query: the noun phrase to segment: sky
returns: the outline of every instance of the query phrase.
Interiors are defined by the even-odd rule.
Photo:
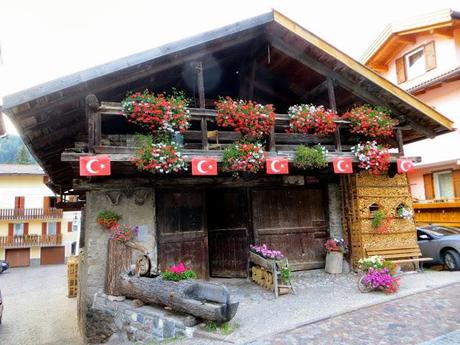
[[[389,23],[445,8],[460,10],[460,0],[387,0],[383,1],[341,0],[299,1],[289,0],[245,0],[217,1],[202,0],[184,1],[170,0],[166,1],[144,0],[71,0],[0,0],[0,42],[2,53],[0,64],[0,97],[72,73],[128,55],[267,12],[274,8],[351,56],[357,60]],[[16,133],[11,123],[7,122],[7,132]]]

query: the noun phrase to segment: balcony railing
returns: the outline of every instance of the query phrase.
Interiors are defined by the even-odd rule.
[[[0,248],[19,248],[35,246],[49,246],[60,245],[62,242],[62,234],[50,235],[37,235],[31,234],[33,235],[13,236],[0,236]]]
[[[460,226],[460,199],[456,198],[454,199],[418,200],[414,202],[413,206],[414,208],[416,223],[420,225],[429,224],[434,224],[450,226]]]
[[[37,219],[37,220],[62,218],[62,209],[52,208],[25,208],[23,209],[17,208],[15,209],[0,209],[0,220],[32,220]]]

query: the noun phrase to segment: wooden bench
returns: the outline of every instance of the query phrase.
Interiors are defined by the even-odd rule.
[[[417,244],[412,246],[399,247],[387,248],[370,248],[366,249],[367,256],[373,256],[377,255],[385,259],[391,260],[395,263],[412,263],[415,269],[419,271],[423,271],[423,262],[430,261],[433,259],[431,258],[421,258],[422,254]]]

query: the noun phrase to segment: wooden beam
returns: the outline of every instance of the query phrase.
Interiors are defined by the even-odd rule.
[[[403,157],[404,155],[404,145],[403,140],[402,131],[399,127],[397,130],[396,128],[396,139],[398,147],[399,155]]]
[[[98,112],[99,106],[99,102],[97,98],[94,94],[86,95],[85,102],[85,110],[87,122],[88,150],[90,153],[94,152],[94,148],[96,141],[96,115]],[[99,127],[100,130],[100,124]],[[100,116],[99,119],[100,121]]]
[[[302,100],[305,100],[305,102],[311,102],[316,99],[316,98],[322,94],[327,91],[328,87],[327,80],[324,81],[317,85],[312,89],[304,93],[301,97]]]
[[[331,109],[334,113],[337,113],[337,109],[336,102],[334,87],[334,81],[329,76],[326,81],[327,82],[327,86],[329,101],[329,105]],[[335,142],[335,147],[337,152],[341,152],[342,150],[341,140],[340,133],[340,126],[336,126],[336,129],[334,134]]]
[[[361,98],[365,101],[371,104],[385,106],[391,109],[396,116],[399,112],[393,107],[389,107],[380,99],[364,89],[359,85],[349,80],[302,52],[285,43],[277,38],[273,38],[273,44],[275,48],[281,50],[283,53],[300,62],[318,73],[331,78],[338,82],[341,86]],[[420,133],[429,138],[435,137],[436,133],[430,129],[417,124],[412,120],[408,118],[408,120],[413,128]]]
[[[192,64],[196,70],[196,74],[197,86],[199,98],[199,105],[201,109],[205,109],[205,94],[204,83],[203,66],[201,61],[196,62]],[[204,115],[201,119],[201,124],[202,146],[203,150],[208,150],[209,147],[208,142],[207,119]]]
[[[218,162],[222,162],[223,158],[223,150],[210,150],[206,151],[200,150],[182,150],[182,155],[185,161],[190,162],[193,158],[207,156],[215,158]],[[128,163],[131,162],[137,149],[135,148],[131,148],[130,152],[122,153],[106,153],[110,157],[112,162],[124,162]],[[86,153],[63,152],[61,155],[61,161],[66,162],[78,162],[81,157],[90,155],[92,154]],[[342,157],[352,158],[353,162],[359,162],[352,152],[328,152],[325,159],[330,162],[337,158]],[[289,162],[293,162],[295,157],[295,151],[290,150],[288,151],[279,150],[276,152],[268,152],[266,157],[276,157],[280,156],[287,157]],[[398,154],[391,154],[391,161],[393,162],[398,158]],[[420,162],[420,157],[407,157],[415,162]]]

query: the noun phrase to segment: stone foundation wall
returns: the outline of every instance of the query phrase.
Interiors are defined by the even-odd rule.
[[[144,305],[138,308],[133,307],[132,300],[116,301],[112,301],[108,296],[103,293],[99,293],[95,295],[91,310],[90,331],[91,337],[87,337],[90,342],[96,344],[105,342],[110,339],[110,343],[127,344],[142,342],[148,343],[152,341],[157,341],[170,338],[192,336],[193,329],[185,325],[189,317],[170,313],[162,308]]]
[[[152,270],[156,270],[157,255],[154,189],[148,188],[140,189],[95,191],[87,192],[84,216],[84,247],[80,253],[79,280],[79,318],[80,328],[84,336],[91,338],[93,332],[92,328],[100,317],[105,318],[104,314],[91,310],[95,295],[104,291],[106,272],[109,232],[96,223],[96,219],[99,212],[103,210],[110,210],[122,215],[120,223],[139,227],[139,234],[137,240],[143,244],[148,251],[153,265]],[[134,263],[140,252],[134,251],[132,259]]]

